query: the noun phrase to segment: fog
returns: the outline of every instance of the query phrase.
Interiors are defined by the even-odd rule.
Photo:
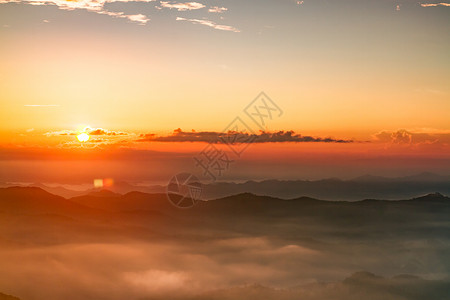
[[[13,295],[23,300],[48,299],[298,299],[443,299],[448,291],[449,269],[448,201],[438,210],[434,207],[423,207],[420,211],[412,204],[390,204],[382,211],[378,208],[359,203],[312,204],[299,203],[303,209],[285,209],[286,202],[265,201],[250,195],[244,195],[203,204],[186,211],[166,206],[165,199],[153,204],[154,210],[111,212],[68,209],[66,213],[33,213],[8,210],[8,206],[2,205],[0,223],[0,259],[2,274],[0,278],[0,292]],[[407,276],[394,277],[401,274],[411,274]]]

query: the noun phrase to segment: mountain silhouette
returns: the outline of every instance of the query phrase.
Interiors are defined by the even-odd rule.
[[[371,198],[399,200],[430,193],[437,191],[443,194],[450,194],[450,176],[444,176],[428,172],[408,176],[391,178],[371,175],[364,175],[348,180],[332,178],[317,180],[277,180],[249,181],[241,183],[227,182],[217,182],[203,185],[203,198],[208,200],[226,197],[242,193],[250,193],[287,199],[305,196],[313,198],[343,201],[354,201]],[[122,181],[118,181],[108,188],[109,191],[122,195],[133,191],[154,194],[160,194],[165,193],[166,187],[162,185],[152,185],[148,186],[136,185]],[[73,190],[60,186],[52,187],[37,183],[30,186],[39,187],[53,194],[68,198],[66,199],[103,191],[94,187],[85,191]]]
[[[102,191],[100,197],[98,193],[92,193],[82,196],[70,198],[69,200],[75,203],[94,208],[101,209],[107,211],[125,211],[148,210],[166,211],[172,208],[165,194],[151,194],[139,192],[130,192],[124,195],[117,194],[112,192]]]
[[[51,213],[74,214],[79,213],[83,214],[107,212],[130,211],[178,211],[169,203],[165,194],[151,194],[139,192],[130,192],[124,195],[118,194],[107,190],[103,190],[68,199],[47,192],[40,188],[32,187],[9,187],[0,189],[0,211],[27,213]],[[301,197],[289,199],[283,199],[267,196],[261,196],[250,193],[243,193],[212,200],[202,201],[193,209],[192,213],[198,213],[202,211],[209,212],[216,211],[222,213],[233,212],[237,210],[241,213],[260,213],[275,214],[280,213],[290,214],[301,213],[301,210],[309,207],[315,209],[319,206],[324,211],[338,207],[342,210],[388,206],[397,207],[401,206],[406,207],[413,205],[418,206],[422,205],[422,209],[427,209],[427,206],[433,207],[441,205],[446,206],[450,204],[450,198],[437,192],[414,198],[401,200],[376,200],[368,199],[354,202],[321,200],[308,197]]]
[[[88,214],[96,212],[91,208],[87,207],[66,199],[60,196],[54,195],[37,187],[9,187],[0,189],[0,211],[6,212],[25,213],[44,213],[67,214]]]
[[[1,293],[0,294],[0,300],[20,300],[19,298],[9,295]]]

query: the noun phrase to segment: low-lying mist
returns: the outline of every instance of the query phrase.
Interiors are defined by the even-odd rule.
[[[1,199],[0,214],[0,292],[13,295],[23,300],[97,299],[339,299],[444,299],[448,294],[450,262],[448,255],[450,249],[448,216],[449,208],[448,197],[442,200],[378,203],[331,203],[306,199],[289,202],[244,194],[199,205],[191,210],[178,210],[167,205],[166,199],[154,200],[149,209],[109,211],[66,204],[55,214],[55,203],[51,212],[36,208],[34,213],[5,203],[12,200]],[[148,201],[149,195],[141,194],[128,201],[127,205],[133,206],[132,201]],[[42,201],[48,194],[43,192],[32,201]],[[56,197],[54,201],[68,201]],[[23,201],[20,196],[13,201]]]

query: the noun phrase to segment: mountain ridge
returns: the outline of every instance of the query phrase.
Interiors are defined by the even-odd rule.
[[[444,194],[450,194],[450,176],[437,174],[429,172],[421,173],[399,177],[386,177],[367,174],[350,179],[328,178],[317,180],[286,180],[270,179],[258,181],[252,180],[238,183],[234,182],[217,182],[203,185],[203,194],[205,199],[214,199],[246,192],[271,196],[279,198],[290,199],[305,196],[318,199],[339,200],[355,200],[380,198],[400,200],[438,191]],[[108,190],[122,195],[134,191],[146,193],[165,193],[166,187],[162,185],[150,185],[146,186],[136,185],[123,181],[116,181]],[[53,194],[59,195],[67,199],[101,191],[103,189],[91,188],[83,191],[70,189],[60,186],[50,186],[40,183],[35,183],[27,186],[37,186]]]

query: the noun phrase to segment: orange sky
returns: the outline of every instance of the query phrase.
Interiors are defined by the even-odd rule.
[[[450,122],[449,5],[427,5],[405,0],[399,6],[383,1],[270,1],[263,3],[252,1],[230,1],[223,10],[212,9],[207,3],[163,4],[159,2],[97,1],[70,2],[55,0],[30,4],[30,0],[0,2],[0,77],[0,148],[3,173],[0,180],[21,179],[26,172],[10,172],[12,162],[82,160],[135,161],[134,156],[170,167],[170,172],[188,166],[193,153],[199,152],[206,143],[194,142],[138,142],[140,134],[149,134],[171,138],[175,129],[180,128],[185,132],[222,132],[239,115],[256,134],[261,128],[267,132],[293,131],[297,134],[317,138],[316,142],[272,143],[255,144],[240,158],[242,170],[229,174],[229,178],[353,176],[359,173],[398,174],[420,171],[448,172]],[[243,112],[261,91],[265,91],[283,112],[259,128]],[[81,144],[74,135],[61,136],[58,132],[81,133],[86,126],[124,134],[114,135],[108,133],[92,136],[87,143]],[[317,142],[329,137],[353,141],[348,144]],[[170,164],[175,155],[181,165]],[[96,174],[83,175],[81,171],[79,178],[90,178]],[[60,167],[51,166],[49,174]],[[49,180],[57,180],[55,173]]]
[[[45,132],[33,131],[9,136],[14,142],[0,148],[0,162],[3,171],[0,177],[0,181],[12,182],[34,182],[85,183],[97,178],[112,178],[122,181],[130,181],[163,182],[178,172],[192,172],[204,180],[210,180],[196,164],[194,158],[202,157],[202,151],[211,145],[205,142],[141,142],[141,134],[137,132],[113,131],[92,128],[92,132],[100,132],[100,135],[91,135],[88,142],[80,143],[70,131],[60,132]],[[426,133],[399,131],[378,133],[367,140],[355,140],[347,143],[327,142],[273,142],[249,144],[239,157],[224,144],[211,144],[224,152],[231,165],[217,178],[221,180],[277,179],[316,179],[332,177],[350,178],[366,174],[389,176],[399,176],[429,171],[447,175],[450,165],[450,133]],[[243,145],[231,145],[231,147],[239,147]],[[173,138],[175,133],[168,135]]]

